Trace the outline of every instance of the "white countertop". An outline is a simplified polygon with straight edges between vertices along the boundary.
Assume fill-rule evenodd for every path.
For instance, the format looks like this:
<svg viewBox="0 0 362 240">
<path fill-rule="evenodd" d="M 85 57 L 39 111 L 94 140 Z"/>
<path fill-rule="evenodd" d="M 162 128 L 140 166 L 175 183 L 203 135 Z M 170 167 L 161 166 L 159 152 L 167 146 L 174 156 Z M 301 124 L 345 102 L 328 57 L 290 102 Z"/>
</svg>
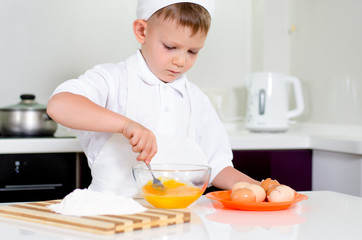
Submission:
<svg viewBox="0 0 362 240">
<path fill-rule="evenodd" d="M 330 151 L 362 155 L 362 126 L 344 125 L 312 124 L 299 124 L 291 125 L 289 130 L 287 132 L 279 133 L 254 133 L 249 131 L 241 126 L 237 126 L 227 127 L 231 145 L 233 150 L 254 150 L 267 149 L 271 150 L 276 149 L 306 149 Z"/>
<path fill-rule="evenodd" d="M 80 144 L 78 138 L 7 138 L 5 139 L 0 139 L 0 154 L 26 153 L 50 153 L 71 152 L 83 152 Z"/>
<path fill-rule="evenodd" d="M 338 152 L 362 155 L 362 126 L 352 126 L 317 124 L 298 124 L 292 125 L 288 131 L 283 133 L 251 133 L 239 124 L 231 127 L 226 125 L 232 149 L 235 150 L 290 149 L 307 149 L 331 151 Z M 81 152 L 83 151 L 77 138 L 26 138 L 0 139 L 0 154 L 13 153 L 38 153 L 61 152 Z M 65 136 L 64 130 L 57 132 L 57 136 Z"/>
<path fill-rule="evenodd" d="M 0 218 L 0 231 L 2 239 L 13 240 L 63 240 L 98 239 L 102 240 L 115 239 L 119 240 L 130 239 L 148 240 L 153 239 L 188 239 L 206 240 L 213 239 L 217 240 L 238 239 L 306 239 L 310 240 L 319 239 L 337 240 L 344 239 L 352 240 L 361 239 L 362 231 L 361 225 L 362 221 L 362 198 L 329 191 L 315 191 L 311 192 L 300 192 L 310 197 L 309 199 L 298 203 L 286 210 L 274 211 L 244 211 L 225 209 L 218 202 L 210 200 L 203 196 L 189 207 L 192 214 L 190 223 L 169 226 L 126 233 L 122 233 L 105 237 L 56 227 L 4 218 Z"/>
</svg>

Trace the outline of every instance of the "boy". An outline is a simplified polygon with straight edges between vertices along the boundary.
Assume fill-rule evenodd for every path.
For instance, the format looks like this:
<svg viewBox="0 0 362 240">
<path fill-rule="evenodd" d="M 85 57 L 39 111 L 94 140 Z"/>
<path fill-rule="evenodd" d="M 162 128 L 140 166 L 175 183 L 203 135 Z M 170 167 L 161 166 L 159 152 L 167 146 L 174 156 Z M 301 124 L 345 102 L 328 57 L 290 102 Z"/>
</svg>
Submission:
<svg viewBox="0 0 362 240">
<path fill-rule="evenodd" d="M 99 191 L 112 191 L 127 197 L 134 197 L 137 191 L 131 175 L 131 167 L 135 164 L 135 160 L 148 162 L 166 162 L 207 164 L 212 167 L 211 184 L 222 189 L 231 189 L 234 183 L 240 181 L 257 182 L 232 167 L 232 154 L 225 131 L 221 123 L 207 98 L 197 87 L 187 80 L 184 74 L 191 68 L 204 44 L 210 25 L 211 19 L 210 15 L 211 5 L 209 0 L 178 1 L 172 0 L 138 0 L 137 17 L 133 25 L 134 33 L 141 46 L 140 50 L 125 61 L 117 64 L 101 64 L 88 71 L 77 79 L 70 80 L 60 85 L 55 91 L 48 104 L 48 114 L 57 122 L 67 127 L 79 130 L 78 134 L 92 172 L 92 182 L 88 189 Z"/>
</svg>

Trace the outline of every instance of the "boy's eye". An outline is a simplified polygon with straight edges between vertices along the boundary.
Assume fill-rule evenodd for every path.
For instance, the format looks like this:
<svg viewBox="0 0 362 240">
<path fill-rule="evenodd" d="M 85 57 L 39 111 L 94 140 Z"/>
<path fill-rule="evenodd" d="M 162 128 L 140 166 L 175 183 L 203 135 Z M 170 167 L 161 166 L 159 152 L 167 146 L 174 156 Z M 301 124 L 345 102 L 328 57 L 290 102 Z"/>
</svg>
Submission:
<svg viewBox="0 0 362 240">
<path fill-rule="evenodd" d="M 175 48 L 164 44 L 163 44 L 166 49 L 171 50 Z"/>
<path fill-rule="evenodd" d="M 191 50 L 187 51 L 191 54 L 195 55 L 198 54 L 198 51 L 194 51 Z"/>
</svg>

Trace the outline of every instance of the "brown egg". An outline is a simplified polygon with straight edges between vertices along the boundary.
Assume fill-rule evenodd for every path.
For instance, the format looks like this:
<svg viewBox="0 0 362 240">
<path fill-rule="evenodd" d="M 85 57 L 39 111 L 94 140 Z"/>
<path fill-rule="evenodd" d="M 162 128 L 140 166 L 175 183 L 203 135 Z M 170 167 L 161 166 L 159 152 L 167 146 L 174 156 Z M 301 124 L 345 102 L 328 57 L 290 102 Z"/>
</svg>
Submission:
<svg viewBox="0 0 362 240">
<path fill-rule="evenodd" d="M 256 196 L 254 192 L 251 189 L 247 188 L 238 188 L 233 191 L 232 192 L 230 196 L 232 201 L 243 202 L 256 202 Z"/>
<path fill-rule="evenodd" d="M 289 186 L 283 185 L 279 185 L 271 192 L 267 198 L 268 198 L 268 201 L 273 202 L 284 202 L 291 201 L 294 199 L 295 191 L 291 188 Z"/>
<path fill-rule="evenodd" d="M 251 190 L 255 193 L 256 197 L 256 202 L 260 202 L 264 201 L 266 197 L 266 193 L 265 191 L 260 185 L 256 184 L 250 184 L 245 187 Z"/>
<path fill-rule="evenodd" d="M 236 190 L 238 188 L 244 188 L 251 183 L 245 182 L 238 182 L 234 184 L 232 188 L 232 191 Z"/>
<path fill-rule="evenodd" d="M 280 185 L 280 184 L 277 180 L 273 180 L 270 178 L 266 178 L 268 179 L 263 180 L 260 185 L 260 186 L 264 188 L 265 191 L 267 191 L 270 186 L 273 185 Z"/>
</svg>

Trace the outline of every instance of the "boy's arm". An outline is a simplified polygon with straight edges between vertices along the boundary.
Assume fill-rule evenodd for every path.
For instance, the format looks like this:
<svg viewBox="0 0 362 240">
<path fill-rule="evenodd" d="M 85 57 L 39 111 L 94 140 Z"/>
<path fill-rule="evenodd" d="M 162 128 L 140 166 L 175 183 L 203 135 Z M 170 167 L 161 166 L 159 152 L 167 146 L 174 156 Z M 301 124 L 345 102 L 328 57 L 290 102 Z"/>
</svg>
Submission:
<svg viewBox="0 0 362 240">
<path fill-rule="evenodd" d="M 63 92 L 54 95 L 49 101 L 47 107 L 47 113 L 51 118 L 60 124 L 70 128 L 89 131 L 120 133 L 124 135 L 129 141 L 132 146 L 132 151 L 140 153 L 136 160 L 149 162 L 156 153 L 157 151 L 157 146 L 156 139 L 153 133 L 148 129 L 128 118 L 122 115 L 109 110 L 94 103 L 87 98 L 83 96 L 67 92 Z"/>
<path fill-rule="evenodd" d="M 232 189 L 233 185 L 238 182 L 247 182 L 260 185 L 260 182 L 250 177 L 234 168 L 230 166 L 226 167 L 217 174 L 214 179 L 212 183 L 212 185 L 218 188 L 223 189 L 228 189 L 228 190 Z"/>
</svg>

